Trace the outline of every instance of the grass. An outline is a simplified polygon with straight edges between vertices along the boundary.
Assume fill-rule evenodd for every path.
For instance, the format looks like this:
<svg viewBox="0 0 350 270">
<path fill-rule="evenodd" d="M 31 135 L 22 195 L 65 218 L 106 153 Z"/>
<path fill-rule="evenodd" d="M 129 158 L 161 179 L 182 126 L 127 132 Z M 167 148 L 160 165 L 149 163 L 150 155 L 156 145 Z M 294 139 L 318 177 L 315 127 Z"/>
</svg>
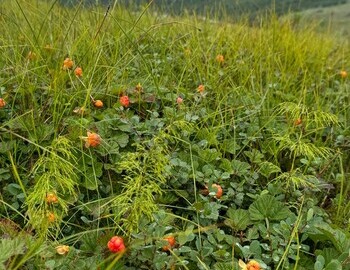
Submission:
<svg viewBox="0 0 350 270">
<path fill-rule="evenodd" d="M 347 178 L 349 174 L 349 78 L 340 72 L 350 70 L 349 48 L 346 40 L 317 32 L 317 24 L 299 24 L 292 16 L 282 18 L 269 14 L 259 19 L 253 25 L 244 20 L 234 24 L 224 19 L 219 21 L 192 16 L 173 17 L 155 13 L 147 5 L 135 10 L 127 10 L 115 4 L 109 7 L 60 7 L 57 2 L 6 0 L 0 3 L 0 49 L 1 53 L 0 96 L 6 103 L 0 107 L 0 184 L 1 188 L 0 225 L 1 244 L 0 268 L 13 269 L 220 269 L 238 269 L 239 259 L 249 261 L 254 258 L 264 269 L 313 269 L 315 265 L 348 267 L 346 251 L 350 243 L 347 233 L 349 214 Z M 127 246 L 121 253 L 113 254 L 106 247 L 112 235 L 122 235 Z M 168 234 L 177 238 L 173 248 L 163 250 Z M 222 186 L 224 196 L 218 195 L 214 184 Z M 82 76 L 74 74 L 77 67 L 82 67 Z M 94 106 L 96 100 L 103 101 L 103 107 Z M 68 65 L 67 57 L 74 62 L 71 69 Z"/>
<path fill-rule="evenodd" d="M 320 31 L 327 31 L 334 34 L 335 33 L 341 37 L 342 36 L 349 37 L 349 32 L 347 28 L 350 20 L 350 12 L 349 14 L 350 6 L 350 1 L 341 5 L 332 6 L 328 7 L 316 8 L 311 9 L 300 12 L 299 15 L 307 21 L 302 23 L 307 23 L 308 20 L 315 21 L 320 21 Z"/>
</svg>

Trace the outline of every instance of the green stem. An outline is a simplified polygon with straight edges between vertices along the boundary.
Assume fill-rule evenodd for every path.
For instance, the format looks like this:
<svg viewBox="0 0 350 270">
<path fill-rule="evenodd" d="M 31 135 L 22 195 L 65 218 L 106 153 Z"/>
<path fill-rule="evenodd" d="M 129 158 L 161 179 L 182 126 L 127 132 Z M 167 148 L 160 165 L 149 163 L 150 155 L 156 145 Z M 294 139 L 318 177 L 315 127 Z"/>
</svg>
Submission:
<svg viewBox="0 0 350 270">
<path fill-rule="evenodd" d="M 12 154 L 9 151 L 8 154 L 11 164 L 13 173 L 15 178 L 18 182 L 26 198 L 27 196 L 26 191 L 22 181 L 21 180 L 21 179 L 18 172 L 16 165 L 14 162 Z"/>
</svg>

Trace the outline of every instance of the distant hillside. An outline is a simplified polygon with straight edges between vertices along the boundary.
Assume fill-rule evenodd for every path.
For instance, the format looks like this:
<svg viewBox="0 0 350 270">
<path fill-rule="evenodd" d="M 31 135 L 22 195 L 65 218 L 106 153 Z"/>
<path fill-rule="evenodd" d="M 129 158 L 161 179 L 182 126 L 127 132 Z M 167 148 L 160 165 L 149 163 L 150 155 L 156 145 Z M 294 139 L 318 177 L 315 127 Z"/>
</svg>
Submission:
<svg viewBox="0 0 350 270">
<path fill-rule="evenodd" d="M 306 10 L 296 14 L 296 15 L 300 17 L 307 22 L 309 20 L 316 21 L 320 22 L 320 30 L 328 29 L 328 31 L 350 37 L 350 31 L 349 27 L 350 23 L 350 1 L 347 3 L 342 5 L 332 6 L 324 8 L 315 8 Z"/>
<path fill-rule="evenodd" d="M 197 14 L 228 14 L 234 16 L 242 14 L 250 14 L 254 15 L 267 10 L 273 8 L 277 14 L 283 14 L 289 11 L 299 11 L 314 8 L 333 6 L 346 3 L 348 0 L 155 0 L 152 5 L 153 8 L 159 9 L 168 13 L 176 14 L 178 15 L 183 13 L 184 11 L 193 12 Z M 119 0 L 118 3 L 129 6 L 135 6 L 149 2 L 149 0 Z M 115 1 L 109 0 L 85 0 L 84 3 L 89 4 L 97 4 L 95 3 L 106 4 L 112 3 Z M 61 3 L 68 4 L 80 3 L 80 0 L 60 0 Z"/>
</svg>

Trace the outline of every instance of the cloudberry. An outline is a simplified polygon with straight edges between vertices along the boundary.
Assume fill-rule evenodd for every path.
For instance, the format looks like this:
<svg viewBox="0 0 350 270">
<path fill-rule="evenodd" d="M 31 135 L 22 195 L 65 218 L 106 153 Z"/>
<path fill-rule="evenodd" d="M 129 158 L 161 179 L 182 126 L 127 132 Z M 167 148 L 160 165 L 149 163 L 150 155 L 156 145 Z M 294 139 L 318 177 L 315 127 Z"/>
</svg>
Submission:
<svg viewBox="0 0 350 270">
<path fill-rule="evenodd" d="M 112 253 L 116 253 L 121 252 L 125 250 L 125 247 L 124 242 L 122 237 L 118 236 L 113 236 L 108 242 L 107 246 L 108 248 Z"/>
<path fill-rule="evenodd" d="M 77 67 L 74 71 L 75 75 L 78 77 L 82 77 L 83 73 L 82 68 L 81 67 Z"/>
<path fill-rule="evenodd" d="M 91 146 L 92 147 L 96 147 L 100 145 L 101 143 L 101 137 L 96 133 L 91 132 L 87 132 L 87 136 L 85 145 L 87 148 Z"/>
<path fill-rule="evenodd" d="M 120 100 L 120 104 L 124 107 L 128 107 L 130 103 L 129 97 L 126 95 L 122 96 L 121 95 L 119 102 Z"/>
<path fill-rule="evenodd" d="M 162 247 L 163 251 L 168 251 L 173 247 L 175 246 L 176 242 L 175 237 L 171 235 L 169 236 L 167 236 L 163 238 L 164 241 L 165 239 L 168 243 L 169 244 Z"/>
<path fill-rule="evenodd" d="M 67 57 L 63 62 L 63 69 L 65 70 L 72 69 L 72 68 L 74 64 L 74 62 L 72 61 L 73 60 Z"/>
</svg>

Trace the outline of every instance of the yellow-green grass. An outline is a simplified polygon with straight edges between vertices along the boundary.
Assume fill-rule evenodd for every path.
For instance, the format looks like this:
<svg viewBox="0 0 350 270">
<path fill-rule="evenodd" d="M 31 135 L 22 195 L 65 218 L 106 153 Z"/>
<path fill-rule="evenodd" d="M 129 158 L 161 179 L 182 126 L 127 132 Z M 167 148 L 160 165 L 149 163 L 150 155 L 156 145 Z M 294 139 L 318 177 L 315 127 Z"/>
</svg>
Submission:
<svg viewBox="0 0 350 270">
<path fill-rule="evenodd" d="M 318 172 L 320 179 L 326 173 L 328 182 L 337 184 L 336 191 L 339 195 L 332 206 L 334 221 L 341 225 L 347 224 L 349 205 L 346 200 L 348 186 L 344 180 L 350 169 L 342 163 L 350 157 L 340 149 L 329 150 L 337 135 L 348 136 L 348 124 L 350 119 L 348 78 L 341 78 L 340 71 L 350 71 L 350 49 L 346 41 L 315 31 L 317 24 L 299 24 L 291 17 L 281 19 L 270 13 L 252 24 L 245 20 L 232 24 L 223 18 L 219 21 L 192 16 L 174 17 L 153 13 L 146 5 L 134 11 L 123 9 L 117 5 L 84 8 L 80 5 L 68 8 L 58 6 L 57 1 L 5 0 L 0 3 L 0 67 L 0 96 L 8 103 L 1 112 L 1 144 L 9 147 L 0 158 L 0 162 L 12 173 L 3 186 L 17 182 L 23 194 L 20 208 L 8 203 L 0 215 L 11 219 L 14 215 L 18 224 L 33 226 L 44 235 L 58 241 L 64 240 L 73 245 L 79 240 L 87 223 L 97 232 L 115 228 L 131 238 L 143 217 L 151 216 L 157 207 L 184 210 L 176 205 L 159 205 L 152 199 L 164 189 L 174 191 L 165 175 L 170 146 L 172 151 L 184 151 L 191 161 L 187 164 L 191 171 L 186 188 L 192 187 L 193 197 L 184 200 L 188 209 L 195 209 L 201 196 L 196 186 L 192 144 L 197 144 L 197 151 L 227 154 L 221 140 L 228 138 L 237 141 L 241 146 L 240 151 L 230 150 L 234 158 L 245 162 L 254 158 L 248 155 L 260 151 L 268 156 L 272 165 L 285 166 L 287 171 L 272 179 L 284 188 L 308 186 L 303 174 L 310 168 L 302 163 L 331 157 Z M 57 189 L 62 203 L 54 207 L 62 209 L 57 215 L 56 226 L 50 226 L 45 214 L 49 208 L 44 196 L 53 188 Z M 104 146 L 96 149 L 86 149 L 84 140 L 89 130 L 99 131 Z M 145 100 L 133 97 L 131 109 L 120 109 L 119 96 L 128 94 L 135 97 L 135 85 L 142 84 L 144 93 L 138 92 Z M 135 138 L 125 150 L 119 137 L 126 132 Z M 259 183 L 248 191 L 267 192 L 268 178 L 265 183 Z M 64 70 L 62 61 L 69 56 L 74 62 L 73 70 Z M 199 219 L 189 220 L 185 214 L 181 222 L 197 225 L 198 233 L 202 228 Z M 92 99 L 102 99 L 105 106 L 100 110 L 93 106 Z M 303 202 L 287 202 L 302 214 Z M 83 68 L 83 77 L 76 77 L 73 71 L 78 66 Z M 72 227 L 76 230 L 71 236 L 61 228 Z M 91 215 L 91 223 L 81 214 L 84 210 Z M 198 92 L 198 85 L 205 85 L 204 93 Z M 103 134 L 113 134 L 117 129 L 117 136 L 109 138 Z M 176 104 L 177 97 L 181 97 L 184 103 Z M 217 61 L 217 55 L 223 55 L 223 61 Z M 115 120 L 125 131 L 113 125 Z M 30 220 L 40 214 L 42 219 Z M 125 155 L 122 163 L 118 155 Z M 183 199 L 182 192 L 175 194 Z M 283 150 L 289 154 L 281 157 Z M 146 183 L 148 188 L 143 188 L 141 183 Z M 158 120 L 165 126 L 157 126 Z M 147 117 L 154 118 L 150 124 Z M 134 218 L 125 222 L 129 216 Z"/>
</svg>

